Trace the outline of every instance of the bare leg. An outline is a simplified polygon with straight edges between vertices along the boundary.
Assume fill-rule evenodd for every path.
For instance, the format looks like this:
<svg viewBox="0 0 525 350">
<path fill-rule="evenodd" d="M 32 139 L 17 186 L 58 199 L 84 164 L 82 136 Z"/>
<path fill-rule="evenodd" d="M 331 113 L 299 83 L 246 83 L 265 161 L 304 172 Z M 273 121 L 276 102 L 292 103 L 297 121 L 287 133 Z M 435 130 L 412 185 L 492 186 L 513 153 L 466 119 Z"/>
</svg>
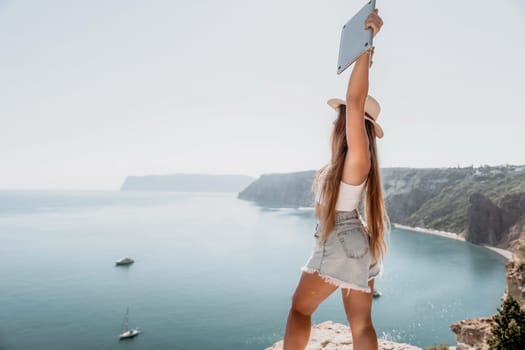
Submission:
<svg viewBox="0 0 525 350">
<path fill-rule="evenodd" d="M 327 298 L 331 293 L 335 291 L 338 287 L 323 280 L 316 272 L 312 273 L 307 273 L 303 271 L 300 280 L 293 296 L 287 322 L 283 344 L 283 350 L 304 350 L 308 343 L 310 337 L 311 325 L 311 316 L 321 302 Z"/>
<path fill-rule="evenodd" d="M 372 323 L 371 312 L 374 284 L 375 278 L 367 282 L 372 292 L 368 293 L 351 289 L 349 295 L 346 297 L 347 289 L 341 289 L 343 302 L 347 318 L 349 322 L 353 340 L 353 350 L 378 350 L 378 342 L 376 333 Z"/>
</svg>

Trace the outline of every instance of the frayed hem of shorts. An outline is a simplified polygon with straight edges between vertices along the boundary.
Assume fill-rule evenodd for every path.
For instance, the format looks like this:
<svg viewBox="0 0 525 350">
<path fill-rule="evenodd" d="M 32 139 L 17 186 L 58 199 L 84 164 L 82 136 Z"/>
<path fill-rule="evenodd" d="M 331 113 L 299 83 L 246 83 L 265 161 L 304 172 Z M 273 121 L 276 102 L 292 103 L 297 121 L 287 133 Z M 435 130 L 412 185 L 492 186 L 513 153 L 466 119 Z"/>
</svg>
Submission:
<svg viewBox="0 0 525 350">
<path fill-rule="evenodd" d="M 382 276 L 384 271 L 384 267 L 382 263 L 380 266 L 379 272 L 375 275 L 368 278 L 368 281 L 373 280 L 371 279 L 377 278 Z"/>
<path fill-rule="evenodd" d="M 318 269 L 314 269 L 303 266 L 301 270 L 308 273 L 312 273 L 317 272 L 320 277 L 325 281 L 331 284 L 341 288 L 348 289 L 347 293 L 347 297 L 349 295 L 350 291 L 350 289 L 354 289 L 363 292 L 367 293 L 371 293 L 371 291 L 369 287 L 365 288 L 352 283 L 349 283 L 330 276 L 324 274 L 320 274 L 319 270 Z"/>
</svg>

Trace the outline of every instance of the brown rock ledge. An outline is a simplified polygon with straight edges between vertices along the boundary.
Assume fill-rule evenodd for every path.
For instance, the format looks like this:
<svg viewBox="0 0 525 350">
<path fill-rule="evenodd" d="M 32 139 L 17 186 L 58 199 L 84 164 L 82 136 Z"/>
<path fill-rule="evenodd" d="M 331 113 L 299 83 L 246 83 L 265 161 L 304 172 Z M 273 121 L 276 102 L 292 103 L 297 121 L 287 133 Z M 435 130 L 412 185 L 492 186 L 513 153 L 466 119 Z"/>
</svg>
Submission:
<svg viewBox="0 0 525 350">
<path fill-rule="evenodd" d="M 487 341 L 491 333 L 492 323 L 491 317 L 481 317 L 479 318 L 474 318 L 457 321 L 451 325 L 451 330 L 456 336 L 458 343 L 457 350 L 488 350 Z"/>
<path fill-rule="evenodd" d="M 305 350 L 353 350 L 352 338 L 349 326 L 344 324 L 338 323 L 331 321 L 326 321 L 312 326 L 309 343 Z M 378 338 L 379 350 L 422 350 L 421 348 L 405 343 L 398 343 L 380 339 Z M 280 340 L 264 350 L 282 350 L 283 340 Z"/>
</svg>

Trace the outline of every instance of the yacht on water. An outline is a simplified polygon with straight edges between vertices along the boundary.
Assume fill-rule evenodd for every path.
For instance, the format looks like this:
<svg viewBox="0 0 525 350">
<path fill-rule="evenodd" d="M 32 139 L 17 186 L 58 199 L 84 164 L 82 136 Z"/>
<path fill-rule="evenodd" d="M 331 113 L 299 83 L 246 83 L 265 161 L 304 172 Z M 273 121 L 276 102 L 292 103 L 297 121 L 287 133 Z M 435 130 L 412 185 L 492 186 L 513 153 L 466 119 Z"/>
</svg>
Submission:
<svg viewBox="0 0 525 350">
<path fill-rule="evenodd" d="M 134 260 L 128 257 L 123 257 L 115 262 L 115 263 L 117 266 L 122 265 L 130 265 L 134 263 Z"/>
<path fill-rule="evenodd" d="M 128 323 L 128 308 L 126 309 L 126 313 L 125 320 L 123 326 L 124 331 L 120 333 L 119 338 L 119 340 L 129 339 L 134 337 L 141 333 L 141 331 L 137 328 L 131 328 L 130 330 Z"/>
</svg>

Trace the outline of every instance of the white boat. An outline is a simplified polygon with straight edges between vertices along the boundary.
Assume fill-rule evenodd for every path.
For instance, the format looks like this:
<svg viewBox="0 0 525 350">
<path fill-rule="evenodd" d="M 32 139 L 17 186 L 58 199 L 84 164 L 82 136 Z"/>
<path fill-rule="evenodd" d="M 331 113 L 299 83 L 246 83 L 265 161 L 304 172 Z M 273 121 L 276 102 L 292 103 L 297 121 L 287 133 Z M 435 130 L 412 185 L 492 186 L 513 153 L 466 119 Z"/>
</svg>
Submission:
<svg viewBox="0 0 525 350">
<path fill-rule="evenodd" d="M 141 333 L 139 330 L 135 329 L 130 329 L 132 330 L 129 330 L 120 334 L 119 337 L 120 340 L 132 338 L 136 336 Z"/>
<path fill-rule="evenodd" d="M 128 257 L 123 257 L 115 262 L 116 265 L 129 265 L 134 263 L 134 260 Z"/>
<path fill-rule="evenodd" d="M 382 295 L 382 293 L 376 289 L 374 289 L 373 292 L 373 297 L 378 297 Z"/>
<path fill-rule="evenodd" d="M 141 332 L 138 328 L 134 328 L 130 329 L 128 323 L 128 309 L 127 307 L 126 312 L 125 320 L 122 327 L 124 331 L 120 333 L 119 338 L 119 340 L 129 339 L 134 337 L 141 333 Z"/>
</svg>

